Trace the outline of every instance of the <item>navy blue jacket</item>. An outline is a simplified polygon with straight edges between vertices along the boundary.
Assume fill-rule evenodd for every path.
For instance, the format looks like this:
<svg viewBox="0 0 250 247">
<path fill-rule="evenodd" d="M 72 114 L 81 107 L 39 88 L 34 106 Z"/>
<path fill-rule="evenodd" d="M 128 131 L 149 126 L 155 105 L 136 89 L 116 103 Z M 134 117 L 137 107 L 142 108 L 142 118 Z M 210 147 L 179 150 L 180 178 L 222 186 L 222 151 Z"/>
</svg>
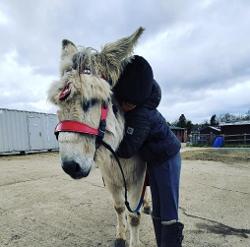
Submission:
<svg viewBox="0 0 250 247">
<path fill-rule="evenodd" d="M 156 108 L 159 104 L 161 99 L 161 91 L 159 86 L 154 80 L 152 91 L 150 96 L 145 102 L 145 103 L 128 112 L 125 113 L 125 134 L 123 139 L 118 148 L 117 153 L 119 157 L 124 158 L 129 158 L 138 153 L 144 161 L 148 162 L 148 164 L 161 164 L 172 156 L 179 152 L 181 146 L 180 142 L 173 132 L 169 128 L 164 118 Z"/>
</svg>

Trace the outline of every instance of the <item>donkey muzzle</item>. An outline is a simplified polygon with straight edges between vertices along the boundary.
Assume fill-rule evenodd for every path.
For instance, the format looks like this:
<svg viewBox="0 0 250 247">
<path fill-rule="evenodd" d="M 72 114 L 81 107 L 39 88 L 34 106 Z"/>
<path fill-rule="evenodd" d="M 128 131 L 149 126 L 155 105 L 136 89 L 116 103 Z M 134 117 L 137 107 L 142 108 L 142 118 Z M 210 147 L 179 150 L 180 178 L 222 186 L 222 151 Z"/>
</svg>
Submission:
<svg viewBox="0 0 250 247">
<path fill-rule="evenodd" d="M 62 161 L 62 168 L 64 171 L 66 173 L 72 177 L 74 179 L 79 179 L 88 176 L 90 172 L 90 168 L 86 169 L 82 169 L 80 165 L 76 162 L 72 160 L 73 161 Z"/>
</svg>

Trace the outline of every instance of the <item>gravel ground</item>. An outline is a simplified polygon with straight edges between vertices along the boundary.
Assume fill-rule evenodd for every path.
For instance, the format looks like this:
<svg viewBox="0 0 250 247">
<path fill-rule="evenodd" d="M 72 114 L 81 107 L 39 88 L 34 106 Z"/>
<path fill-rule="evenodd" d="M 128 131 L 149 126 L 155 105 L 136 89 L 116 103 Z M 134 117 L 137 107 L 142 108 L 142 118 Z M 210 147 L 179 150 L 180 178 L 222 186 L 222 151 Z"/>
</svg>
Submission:
<svg viewBox="0 0 250 247">
<path fill-rule="evenodd" d="M 93 169 L 89 177 L 78 181 L 73 180 L 61 170 L 57 153 L 50 153 L 46 154 L 36 154 L 21 156 L 10 156 L 0 157 L 0 246 L 17 247 L 63 247 L 112 246 L 114 238 L 116 221 L 110 195 L 103 186 L 99 169 Z M 245 247 L 250 246 L 250 163 L 224 163 L 208 161 L 183 161 L 181 184 L 180 218 L 185 225 L 185 240 L 183 246 L 208 247 Z M 147 214 L 142 216 L 141 239 L 145 246 L 155 246 L 151 219 Z"/>
</svg>

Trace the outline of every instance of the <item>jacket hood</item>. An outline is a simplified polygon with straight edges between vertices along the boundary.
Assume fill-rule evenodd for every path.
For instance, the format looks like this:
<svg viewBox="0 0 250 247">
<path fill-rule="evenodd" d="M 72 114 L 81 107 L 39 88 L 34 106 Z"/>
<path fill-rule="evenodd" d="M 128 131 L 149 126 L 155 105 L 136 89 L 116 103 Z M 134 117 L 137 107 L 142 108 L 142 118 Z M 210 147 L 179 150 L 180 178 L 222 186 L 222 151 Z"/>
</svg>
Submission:
<svg viewBox="0 0 250 247">
<path fill-rule="evenodd" d="M 151 93 L 149 97 L 145 102 L 143 105 L 143 106 L 148 108 L 153 109 L 157 108 L 160 103 L 161 99 L 161 89 L 158 83 L 154 80 L 153 79 L 153 84 Z"/>
<path fill-rule="evenodd" d="M 123 71 L 113 90 L 115 95 L 119 101 L 125 101 L 137 105 L 142 105 L 149 97 L 152 91 L 153 77 L 153 72 L 151 67 L 147 60 L 140 56 L 137 55 L 136 54 L 126 66 Z"/>
</svg>

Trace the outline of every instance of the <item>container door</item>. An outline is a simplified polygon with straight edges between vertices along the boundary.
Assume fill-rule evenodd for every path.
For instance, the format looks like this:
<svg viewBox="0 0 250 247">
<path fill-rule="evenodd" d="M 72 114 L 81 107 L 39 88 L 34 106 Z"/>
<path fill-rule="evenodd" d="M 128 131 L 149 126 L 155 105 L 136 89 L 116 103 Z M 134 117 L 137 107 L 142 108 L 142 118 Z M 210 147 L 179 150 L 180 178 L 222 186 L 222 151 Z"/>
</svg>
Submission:
<svg viewBox="0 0 250 247">
<path fill-rule="evenodd" d="M 58 122 L 57 116 L 55 115 L 48 115 L 47 128 L 47 136 L 49 147 L 52 149 L 57 149 L 58 147 L 58 143 L 54 134 L 54 130 L 56 125 Z"/>
<path fill-rule="evenodd" d="M 41 118 L 38 116 L 29 116 L 28 119 L 29 138 L 30 142 L 30 149 L 33 150 L 39 150 L 43 149 L 43 139 L 42 132 L 43 134 L 41 123 Z"/>
</svg>

